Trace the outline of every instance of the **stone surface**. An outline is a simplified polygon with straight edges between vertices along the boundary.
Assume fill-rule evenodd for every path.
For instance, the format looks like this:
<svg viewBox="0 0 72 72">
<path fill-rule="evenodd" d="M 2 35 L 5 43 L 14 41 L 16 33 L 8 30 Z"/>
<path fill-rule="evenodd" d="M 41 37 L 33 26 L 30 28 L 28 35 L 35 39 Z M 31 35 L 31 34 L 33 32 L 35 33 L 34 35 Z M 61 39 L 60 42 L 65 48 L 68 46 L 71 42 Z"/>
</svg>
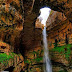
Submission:
<svg viewBox="0 0 72 72">
<path fill-rule="evenodd" d="M 23 69 L 24 65 L 24 59 L 22 55 L 18 55 L 14 53 L 13 55 L 13 53 L 9 53 L 8 57 L 9 56 L 11 55 L 13 57 L 8 60 L 6 60 L 2 62 L 0 60 L 0 71 L 3 71 L 7 69 L 8 68 L 13 66 L 14 68 L 14 70 L 16 70 L 18 72 L 22 71 L 20 70 Z M 13 71 L 13 72 L 14 72 L 15 71 Z"/>
<path fill-rule="evenodd" d="M 5 52 L 7 51 L 8 53 L 9 48 L 10 45 L 11 46 L 11 50 L 9 51 L 13 50 L 13 52 L 17 53 L 21 53 L 25 58 L 26 54 L 28 57 L 30 53 L 29 52 L 34 50 L 37 51 L 34 49 L 40 49 L 41 51 L 43 43 L 42 42 L 42 32 L 41 34 L 42 30 L 39 28 L 40 29 L 35 28 L 35 24 L 37 17 L 38 17 L 40 8 L 47 6 L 51 8 L 52 10 L 59 11 L 57 12 L 53 12 L 53 14 L 51 14 L 48 20 L 50 22 L 47 25 L 47 29 L 49 47 L 50 49 L 54 48 L 53 42 L 54 44 L 56 38 L 59 42 L 60 40 L 60 45 L 64 45 L 65 43 L 66 42 L 62 39 L 65 39 L 66 33 L 69 38 L 70 39 L 72 38 L 72 0 L 34 0 L 36 1 L 32 0 L 0 0 L 0 39 L 1 43 L 0 44 L 2 43 L 3 43 L 3 45 L 0 46 L 3 48 L 4 48 L 6 47 L 4 46 L 9 46 L 6 49 L 8 49 L 8 50 L 5 51 L 3 50 Z M 36 64 L 36 66 L 34 65 L 34 68 L 31 67 L 33 66 L 26 64 L 26 66 L 25 64 L 26 68 L 24 68 L 23 63 L 18 64 L 18 65 L 17 67 L 16 63 L 17 65 L 16 60 L 14 57 L 15 60 L 14 65 L 15 67 L 14 72 L 18 71 L 16 70 L 21 70 L 26 69 L 30 71 L 30 68 L 32 68 L 33 72 L 36 71 L 44 72 L 43 71 L 43 70 L 41 71 L 43 63 L 40 63 L 40 65 L 37 65 L 38 64 L 36 61 L 31 61 L 34 63 L 32 64 Z M 65 64 L 65 62 L 58 60 L 55 61 L 63 63 Z M 4 69 L 1 70 L 4 70 L 5 69 L 4 65 L 2 63 L 2 69 L 4 66 Z M 60 59 L 65 60 L 63 57 L 62 59 L 60 55 L 58 58 L 60 57 Z M 17 58 L 17 62 L 20 61 L 18 56 Z M 69 39 L 69 43 L 72 43 L 72 40 L 70 40 Z M 33 57 L 34 59 L 34 55 L 30 55 Z M 62 69 L 58 67 L 57 69 Z M 11 66 L 11 63 L 8 64 Z M 71 69 L 67 70 L 70 71 L 71 71 Z M 2 42 L 7 42 L 5 43 Z M 36 67 L 39 66 L 38 68 Z M 63 13 L 60 13 L 61 12 Z M 4 45 L 5 44 L 7 45 Z M 36 58 L 36 55 L 35 56 Z"/>
<path fill-rule="evenodd" d="M 53 12 L 49 17 L 47 21 L 47 32 L 48 36 L 47 39 L 48 37 L 49 47 L 52 48 L 54 47 L 55 40 L 57 40 L 60 47 L 61 46 L 66 44 L 66 37 L 67 35 L 68 43 L 71 44 L 72 42 L 72 23 L 64 16 L 65 15 L 59 12 L 53 11 Z"/>
<path fill-rule="evenodd" d="M 43 31 L 44 27 L 44 26 L 38 18 L 37 19 L 35 24 L 35 28 L 41 28 Z"/>
</svg>

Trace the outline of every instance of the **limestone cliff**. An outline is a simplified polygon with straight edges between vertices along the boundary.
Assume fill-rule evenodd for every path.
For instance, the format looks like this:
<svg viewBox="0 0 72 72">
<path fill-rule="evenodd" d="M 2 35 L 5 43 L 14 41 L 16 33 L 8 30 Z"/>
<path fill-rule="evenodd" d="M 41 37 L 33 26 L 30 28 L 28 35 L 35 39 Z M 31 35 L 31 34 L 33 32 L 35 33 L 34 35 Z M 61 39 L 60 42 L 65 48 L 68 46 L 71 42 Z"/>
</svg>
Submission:
<svg viewBox="0 0 72 72">
<path fill-rule="evenodd" d="M 57 47 L 57 42 L 61 43 L 59 45 L 61 46 L 65 44 L 68 44 L 64 47 L 60 47 L 63 49 L 61 53 L 57 52 L 56 51 L 55 53 L 51 51 L 50 53 L 52 57 L 52 53 L 53 55 L 52 60 L 57 62 L 54 62 L 53 61 L 53 66 L 54 64 L 55 63 L 57 63 L 58 68 L 57 66 L 56 70 L 57 68 L 59 69 L 58 71 L 63 69 L 63 70 L 71 72 L 71 67 L 72 65 L 69 63 L 72 63 L 71 59 L 72 49 L 72 16 L 72 0 L 0 0 L 0 58 L 3 58 L 1 59 L 0 60 L 0 70 L 9 70 L 10 68 L 14 71 L 12 72 L 18 71 L 16 72 L 25 71 L 42 72 L 43 70 L 42 66 L 43 64 L 43 60 L 42 58 L 43 54 L 43 50 L 42 33 L 42 29 L 39 28 L 39 29 L 35 27 L 37 25 L 35 25 L 38 15 L 39 17 L 39 12 L 40 8 L 47 6 L 54 10 L 50 15 L 47 21 L 47 29 L 49 48 L 51 49 L 55 47 L 53 46 Z M 62 57 L 60 54 L 64 52 L 64 53 Z M 58 57 L 58 60 L 55 59 L 55 57 Z M 54 67 L 55 67 L 54 65 L 53 67 L 55 72 L 56 71 Z M 68 61 L 65 56 L 70 60 Z M 57 49 L 54 49 L 55 52 Z M 56 44 L 52 44 L 55 43 L 56 41 Z M 63 61 L 64 59 L 65 61 L 65 62 Z M 56 53 L 57 55 L 54 54 Z M 61 61 L 59 60 L 62 59 Z M 69 52 L 70 50 L 70 54 Z"/>
</svg>

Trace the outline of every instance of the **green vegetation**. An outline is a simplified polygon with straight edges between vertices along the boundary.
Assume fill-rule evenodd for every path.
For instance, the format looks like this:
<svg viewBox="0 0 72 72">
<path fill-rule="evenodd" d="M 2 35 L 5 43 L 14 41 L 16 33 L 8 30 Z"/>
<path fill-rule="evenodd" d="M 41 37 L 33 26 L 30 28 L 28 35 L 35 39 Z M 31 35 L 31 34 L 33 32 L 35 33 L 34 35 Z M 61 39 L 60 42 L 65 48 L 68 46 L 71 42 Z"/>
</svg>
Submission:
<svg viewBox="0 0 72 72">
<path fill-rule="evenodd" d="M 17 54 L 13 53 L 9 53 L 9 55 L 8 55 L 5 53 L 0 53 L 0 63 L 2 63 L 6 65 L 8 64 L 9 59 L 13 59 L 15 57 L 13 56 Z"/>
<path fill-rule="evenodd" d="M 34 59 L 34 61 L 39 62 L 43 60 L 43 57 L 38 58 Z"/>
<path fill-rule="evenodd" d="M 24 63 L 30 63 L 29 60 L 24 60 Z"/>
<path fill-rule="evenodd" d="M 72 46 L 72 44 L 67 44 L 67 45 L 55 47 L 55 48 L 51 50 L 55 52 L 56 51 L 62 54 L 63 56 L 65 54 L 66 59 L 69 59 L 71 53 L 71 49 L 70 49 Z"/>
<path fill-rule="evenodd" d="M 43 57 L 39 57 L 41 58 L 30 59 L 24 60 L 24 63 L 32 64 L 30 63 L 34 62 L 39 62 L 43 60 Z"/>
<path fill-rule="evenodd" d="M 50 15 L 53 13 L 53 10 L 51 10 Z"/>
<path fill-rule="evenodd" d="M 26 60 L 25 58 L 24 63 L 32 64 L 30 63 L 35 62 L 39 62 L 43 60 L 43 57 L 41 55 L 43 52 L 43 50 L 40 51 L 39 49 L 38 51 L 29 52 L 32 53 L 34 55 L 35 55 L 37 56 L 33 58 L 35 59 L 28 59 L 26 56 Z"/>
</svg>

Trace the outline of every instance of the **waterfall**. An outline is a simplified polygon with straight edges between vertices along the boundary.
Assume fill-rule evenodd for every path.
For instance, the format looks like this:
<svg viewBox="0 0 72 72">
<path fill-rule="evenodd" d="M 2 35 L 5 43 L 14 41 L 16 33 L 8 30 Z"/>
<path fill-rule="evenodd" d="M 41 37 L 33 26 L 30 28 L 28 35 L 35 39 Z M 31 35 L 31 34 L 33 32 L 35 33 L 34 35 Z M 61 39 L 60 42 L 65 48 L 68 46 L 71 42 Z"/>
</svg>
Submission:
<svg viewBox="0 0 72 72">
<path fill-rule="evenodd" d="M 44 27 L 43 34 L 43 38 L 44 50 L 44 72 L 52 72 L 52 68 L 51 63 L 49 57 L 49 53 L 47 41 L 46 35 L 47 37 L 46 32 L 46 27 Z"/>
</svg>

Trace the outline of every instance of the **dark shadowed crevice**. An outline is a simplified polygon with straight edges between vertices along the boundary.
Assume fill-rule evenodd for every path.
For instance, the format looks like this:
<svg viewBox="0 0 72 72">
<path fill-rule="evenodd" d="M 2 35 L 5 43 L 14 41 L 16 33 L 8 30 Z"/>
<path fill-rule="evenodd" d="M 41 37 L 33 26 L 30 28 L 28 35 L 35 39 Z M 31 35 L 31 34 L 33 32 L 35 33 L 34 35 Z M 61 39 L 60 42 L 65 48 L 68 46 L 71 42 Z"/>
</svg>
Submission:
<svg viewBox="0 0 72 72">
<path fill-rule="evenodd" d="M 4 70 L 5 71 L 13 72 L 13 69 L 16 68 L 12 66 Z"/>
</svg>

